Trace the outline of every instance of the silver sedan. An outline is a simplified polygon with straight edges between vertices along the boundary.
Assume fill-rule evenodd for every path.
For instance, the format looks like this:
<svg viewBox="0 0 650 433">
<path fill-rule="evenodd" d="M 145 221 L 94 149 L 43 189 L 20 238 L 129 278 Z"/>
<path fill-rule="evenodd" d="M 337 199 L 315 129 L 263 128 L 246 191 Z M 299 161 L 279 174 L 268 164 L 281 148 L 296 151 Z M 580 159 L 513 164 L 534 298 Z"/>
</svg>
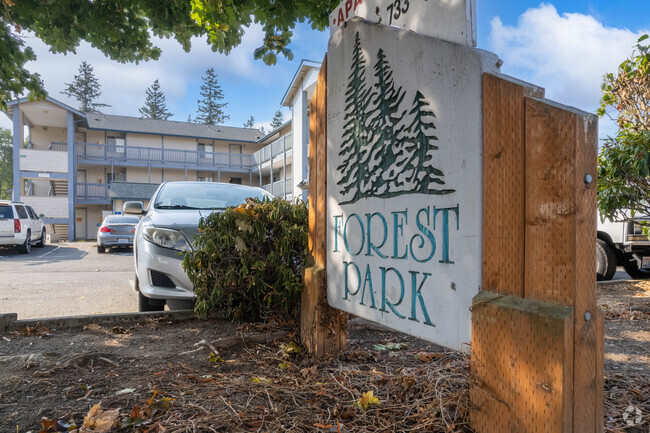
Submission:
<svg viewBox="0 0 650 433">
<path fill-rule="evenodd" d="M 110 215 L 105 217 L 97 232 L 97 245 L 98 253 L 103 253 L 107 248 L 114 247 L 127 248 L 132 246 L 136 226 L 139 222 L 139 218 L 136 216 Z"/>
<path fill-rule="evenodd" d="M 269 194 L 260 188 L 233 184 L 210 182 L 170 182 L 162 184 L 154 194 L 145 214 L 141 202 L 125 202 L 124 213 L 135 215 L 144 215 L 136 229 L 134 244 L 134 254 L 136 271 L 135 286 L 139 293 L 139 311 L 161 311 L 167 303 L 169 309 L 192 309 L 194 304 L 194 295 L 193 286 L 182 267 L 182 253 L 193 251 L 194 238 L 198 233 L 199 221 L 214 212 L 222 211 L 228 207 L 244 204 L 247 198 L 272 198 Z"/>
</svg>

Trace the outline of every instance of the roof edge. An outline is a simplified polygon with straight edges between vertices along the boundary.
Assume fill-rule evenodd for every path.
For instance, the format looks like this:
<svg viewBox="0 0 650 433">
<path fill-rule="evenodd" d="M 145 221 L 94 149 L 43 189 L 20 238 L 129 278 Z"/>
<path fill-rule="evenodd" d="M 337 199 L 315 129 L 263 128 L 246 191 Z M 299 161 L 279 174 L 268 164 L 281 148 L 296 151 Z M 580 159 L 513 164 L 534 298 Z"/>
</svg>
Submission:
<svg viewBox="0 0 650 433">
<path fill-rule="evenodd" d="M 300 64 L 291 81 L 281 101 L 281 106 L 288 106 L 288 100 L 294 86 L 300 75 L 306 67 L 313 68 L 320 68 L 323 62 L 318 62 L 310 60 L 303 59 Z"/>
<path fill-rule="evenodd" d="M 7 103 L 7 106 L 13 106 L 36 101 L 40 101 L 44 100 L 59 106 L 80 116 L 86 119 L 86 114 L 63 103 L 49 96 L 44 97 L 46 98 L 31 100 L 27 97 L 14 100 Z"/>
</svg>

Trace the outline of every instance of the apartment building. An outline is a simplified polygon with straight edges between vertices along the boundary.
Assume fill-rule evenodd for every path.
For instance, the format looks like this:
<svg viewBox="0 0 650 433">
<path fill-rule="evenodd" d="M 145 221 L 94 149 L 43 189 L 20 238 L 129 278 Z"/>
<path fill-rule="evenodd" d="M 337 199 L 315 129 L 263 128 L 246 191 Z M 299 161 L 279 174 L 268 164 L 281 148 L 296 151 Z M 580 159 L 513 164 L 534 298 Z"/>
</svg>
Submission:
<svg viewBox="0 0 650 433">
<path fill-rule="evenodd" d="M 8 103 L 7 115 L 13 120 L 14 176 L 13 199 L 24 201 L 45 217 L 48 231 L 73 240 L 95 239 L 98 226 L 105 215 L 120 212 L 125 201 L 138 200 L 147 201 L 161 182 L 185 180 L 230 182 L 262 187 L 274 195 L 290 200 L 307 198 L 304 186 L 308 181 L 307 160 L 309 137 L 308 103 L 313 93 L 320 64 L 303 60 L 282 101 L 282 105 L 292 108 L 292 118 L 286 124 L 264 136 L 256 129 L 156 120 L 106 114 L 84 113 L 50 97 L 37 101 L 22 99 Z"/>
</svg>

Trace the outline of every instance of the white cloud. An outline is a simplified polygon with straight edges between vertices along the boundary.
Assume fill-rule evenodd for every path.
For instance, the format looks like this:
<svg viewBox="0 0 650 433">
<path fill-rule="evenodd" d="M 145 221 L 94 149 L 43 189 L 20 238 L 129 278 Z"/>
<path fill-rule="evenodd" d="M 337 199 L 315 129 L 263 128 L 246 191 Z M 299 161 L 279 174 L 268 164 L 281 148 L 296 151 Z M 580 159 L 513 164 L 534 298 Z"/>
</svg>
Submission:
<svg viewBox="0 0 650 433">
<path fill-rule="evenodd" d="M 567 13 L 560 16 L 553 5 L 542 4 L 538 7 L 530 9 L 520 16 L 516 26 L 504 25 L 498 16 L 491 21 L 491 49 L 504 60 L 503 72 L 546 88 L 547 98 L 591 112 L 597 108 L 601 96 L 600 89 L 603 75 L 607 72 L 615 72 L 621 61 L 630 56 L 637 40 L 644 32 L 635 33 L 627 29 L 606 27 L 592 16 L 576 13 Z M 612 122 L 601 119 L 600 136 L 613 135 L 616 129 Z"/>
</svg>

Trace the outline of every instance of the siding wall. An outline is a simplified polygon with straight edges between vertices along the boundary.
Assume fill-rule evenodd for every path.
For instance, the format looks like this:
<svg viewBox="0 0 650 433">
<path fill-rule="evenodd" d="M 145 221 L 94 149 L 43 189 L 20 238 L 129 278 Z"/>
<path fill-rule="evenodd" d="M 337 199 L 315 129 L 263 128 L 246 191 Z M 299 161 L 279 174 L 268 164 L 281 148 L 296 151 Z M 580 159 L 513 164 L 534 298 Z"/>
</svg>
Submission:
<svg viewBox="0 0 650 433">
<path fill-rule="evenodd" d="M 128 167 L 127 169 L 126 178 L 128 182 L 145 183 L 149 183 L 158 184 L 162 182 L 162 170 L 158 168 L 151 168 L 150 173 L 148 168 L 134 167 Z"/>
<path fill-rule="evenodd" d="M 292 105 L 292 147 L 293 155 L 292 168 L 293 190 L 292 192 L 294 196 L 299 196 L 301 191 L 297 185 L 302 181 L 303 173 L 303 147 L 302 143 L 303 137 L 303 133 L 308 135 L 309 131 L 302 131 L 303 119 L 302 91 L 298 91 Z"/>
<path fill-rule="evenodd" d="M 29 149 L 20 148 L 20 170 L 23 171 L 49 172 L 66 173 L 68 172 L 68 167 L 67 152 Z"/>
<path fill-rule="evenodd" d="M 68 202 L 67 197 L 47 197 L 25 196 L 20 199 L 26 204 L 32 206 L 32 207 L 38 215 L 43 214 L 48 218 L 68 218 Z"/>
<path fill-rule="evenodd" d="M 192 138 L 178 137 L 173 137 L 165 136 L 164 143 L 165 149 L 171 149 L 188 150 L 195 151 L 197 150 L 196 139 Z"/>
<path fill-rule="evenodd" d="M 50 127 L 45 131 L 42 126 L 35 126 L 30 129 L 30 133 L 31 141 L 33 145 L 33 149 L 47 150 L 52 142 L 67 142 L 67 135 L 64 128 Z"/>
<path fill-rule="evenodd" d="M 128 133 L 126 138 L 127 146 L 135 146 L 153 148 L 162 148 L 162 137 L 159 135 L 150 135 L 142 134 Z"/>
<path fill-rule="evenodd" d="M 171 169 L 165 169 L 164 172 L 164 180 L 165 182 L 172 181 L 182 181 L 186 180 L 185 178 L 185 171 L 183 170 Z M 188 178 L 187 180 L 195 180 L 196 178 L 196 174 L 194 174 L 194 178 L 189 178 L 190 174 L 188 170 Z"/>
<path fill-rule="evenodd" d="M 105 134 L 103 131 L 96 131 L 92 130 L 94 131 L 87 131 L 86 134 L 86 142 L 89 143 L 99 143 L 104 144 Z"/>
</svg>

